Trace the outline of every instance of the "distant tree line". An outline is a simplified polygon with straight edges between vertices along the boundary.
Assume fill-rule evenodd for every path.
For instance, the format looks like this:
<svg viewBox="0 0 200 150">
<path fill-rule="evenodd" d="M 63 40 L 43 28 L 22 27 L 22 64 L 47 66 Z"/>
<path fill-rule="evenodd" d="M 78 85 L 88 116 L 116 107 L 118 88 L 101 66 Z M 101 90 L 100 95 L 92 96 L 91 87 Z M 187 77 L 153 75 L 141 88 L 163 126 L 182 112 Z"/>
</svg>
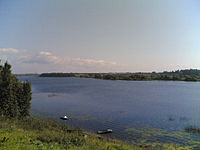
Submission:
<svg viewBox="0 0 200 150">
<path fill-rule="evenodd" d="M 24 82 L 22 82 L 15 76 L 11 73 L 11 65 L 6 62 L 5 64 L 1 65 L 0 66 L 0 115 L 5 117 L 12 118 L 19 118 L 27 116 L 29 116 L 29 112 L 31 103 L 31 94 L 32 96 L 31 90 L 31 86 L 29 82 L 28 81 Z"/>
<path fill-rule="evenodd" d="M 150 80 L 157 80 L 176 81 L 200 81 L 200 70 L 194 69 L 187 69 L 185 70 L 180 70 L 168 72 L 167 71 L 156 73 L 157 72 L 148 73 L 144 73 L 140 72 L 136 73 L 44 73 L 39 76 L 41 77 L 71 77 L 90 78 L 102 79 L 111 80 L 133 80 L 137 81 Z"/>
</svg>

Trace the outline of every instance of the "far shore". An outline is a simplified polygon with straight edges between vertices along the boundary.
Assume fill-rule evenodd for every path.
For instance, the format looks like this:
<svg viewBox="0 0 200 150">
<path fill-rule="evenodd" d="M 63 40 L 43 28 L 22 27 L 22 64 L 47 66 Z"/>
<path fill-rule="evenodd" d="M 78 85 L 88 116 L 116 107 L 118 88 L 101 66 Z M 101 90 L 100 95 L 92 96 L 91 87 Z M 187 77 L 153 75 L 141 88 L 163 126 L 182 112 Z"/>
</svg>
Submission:
<svg viewBox="0 0 200 150">
<path fill-rule="evenodd" d="M 200 81 L 200 70 L 194 69 L 184 69 L 186 70 L 169 71 L 171 72 L 166 71 L 157 73 L 157 72 L 146 73 L 142 72 L 132 73 L 126 72 L 128 73 L 50 73 L 34 74 L 28 73 L 30 74 L 15 74 L 18 76 L 26 76 L 45 77 L 67 77 L 86 78 L 91 78 L 109 80 L 119 80 L 138 81 L 189 81 L 193 82 Z"/>
</svg>

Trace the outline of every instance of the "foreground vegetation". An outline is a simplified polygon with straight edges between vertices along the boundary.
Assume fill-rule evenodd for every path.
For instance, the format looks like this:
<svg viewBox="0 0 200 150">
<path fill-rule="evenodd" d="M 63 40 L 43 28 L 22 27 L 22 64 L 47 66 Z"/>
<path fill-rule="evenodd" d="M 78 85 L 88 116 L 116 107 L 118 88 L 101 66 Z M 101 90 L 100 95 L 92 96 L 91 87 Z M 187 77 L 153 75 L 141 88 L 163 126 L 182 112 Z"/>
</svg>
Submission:
<svg viewBox="0 0 200 150">
<path fill-rule="evenodd" d="M 0 149 L 5 150 L 64 150 L 180 150 L 199 149 L 199 147 L 195 148 L 189 147 L 181 147 L 171 144 L 152 144 L 152 146 L 143 144 L 136 146 L 129 145 L 121 141 L 111 139 L 93 134 L 83 131 L 78 128 L 70 128 L 65 124 L 52 120 L 42 119 L 39 117 L 26 117 L 21 120 L 17 119 L 6 119 L 0 116 Z"/>
<path fill-rule="evenodd" d="M 11 150 L 31 150 L 35 149 L 48 150 L 46 149 L 59 150 L 65 149 L 72 150 L 143 150 L 143 148 L 130 146 L 123 143 L 119 141 L 101 137 L 81 131 L 80 129 L 70 129 L 65 125 L 56 121 L 39 119 L 34 117 L 29 117 L 22 120 L 7 120 L 3 118 L 0 118 L 0 149 Z"/>
<path fill-rule="evenodd" d="M 151 73 L 44 73 L 39 76 L 42 77 L 73 77 L 90 78 L 102 79 L 111 80 L 134 80 L 138 81 L 153 80 L 157 80 L 176 81 L 200 81 L 200 70 L 194 69 L 189 69 L 185 70 L 180 70 L 169 72 L 165 71 L 160 73 L 153 72 Z"/>
</svg>

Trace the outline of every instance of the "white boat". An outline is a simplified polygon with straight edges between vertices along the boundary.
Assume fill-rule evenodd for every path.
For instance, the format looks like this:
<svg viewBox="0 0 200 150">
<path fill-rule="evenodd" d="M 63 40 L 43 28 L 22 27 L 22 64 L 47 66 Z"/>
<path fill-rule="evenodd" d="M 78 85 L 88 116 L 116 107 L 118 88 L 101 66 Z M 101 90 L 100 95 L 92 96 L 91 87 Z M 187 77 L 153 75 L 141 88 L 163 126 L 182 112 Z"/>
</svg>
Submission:
<svg viewBox="0 0 200 150">
<path fill-rule="evenodd" d="M 68 117 L 66 115 L 62 117 L 59 118 L 63 120 L 68 120 Z"/>
<path fill-rule="evenodd" d="M 99 130 L 98 129 L 97 134 L 103 134 L 112 133 L 114 131 L 111 129 L 108 129 L 104 130 Z"/>
</svg>

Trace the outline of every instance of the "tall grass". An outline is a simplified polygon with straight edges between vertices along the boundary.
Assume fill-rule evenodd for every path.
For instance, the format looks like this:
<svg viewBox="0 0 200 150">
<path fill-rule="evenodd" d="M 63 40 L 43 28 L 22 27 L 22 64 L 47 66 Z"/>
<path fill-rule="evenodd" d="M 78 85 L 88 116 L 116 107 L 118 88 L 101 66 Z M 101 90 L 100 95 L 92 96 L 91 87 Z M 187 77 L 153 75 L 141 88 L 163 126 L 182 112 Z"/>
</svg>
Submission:
<svg viewBox="0 0 200 150">
<path fill-rule="evenodd" d="M 50 120 L 46 120 L 36 117 L 28 117 L 20 120 L 0 118 L 0 149 L 11 150 L 33 150 L 37 149 L 46 150 L 65 150 L 63 149 L 72 150 L 143 150 L 143 148 L 135 147 L 128 145 L 116 140 L 100 138 L 96 135 L 95 135 L 81 131 L 79 128 L 73 128 L 75 129 L 70 128 L 65 124 L 56 121 Z"/>
</svg>

